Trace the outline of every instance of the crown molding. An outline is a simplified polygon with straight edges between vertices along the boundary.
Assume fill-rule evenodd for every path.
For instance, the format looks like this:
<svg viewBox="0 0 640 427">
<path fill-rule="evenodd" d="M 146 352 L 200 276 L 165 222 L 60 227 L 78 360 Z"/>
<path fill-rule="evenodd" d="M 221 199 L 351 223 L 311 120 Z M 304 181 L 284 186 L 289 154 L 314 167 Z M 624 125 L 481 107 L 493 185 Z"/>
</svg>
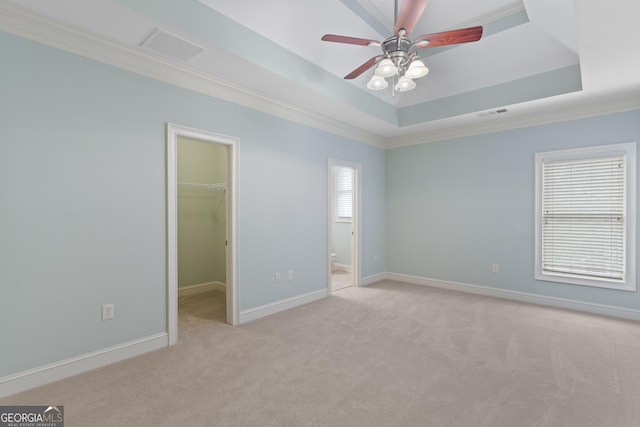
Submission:
<svg viewBox="0 0 640 427">
<path fill-rule="evenodd" d="M 145 52 L 102 37 L 94 33 L 53 20 L 41 14 L 13 4 L 0 3 L 0 30 L 45 45 L 81 56 L 157 80 L 237 104 L 275 116 L 352 139 L 381 148 L 386 148 L 385 138 L 299 106 L 279 101 L 247 88 L 199 71 L 192 68 Z"/>
<path fill-rule="evenodd" d="M 508 106 L 508 113 L 503 116 L 493 116 L 480 119 L 477 113 L 440 121 L 449 123 L 433 129 L 387 139 L 387 148 L 390 149 L 484 134 L 593 117 L 640 109 L 640 87 L 634 87 L 607 93 L 591 94 L 580 92 L 556 96 L 550 103 L 548 99 L 539 100 Z"/>
</svg>

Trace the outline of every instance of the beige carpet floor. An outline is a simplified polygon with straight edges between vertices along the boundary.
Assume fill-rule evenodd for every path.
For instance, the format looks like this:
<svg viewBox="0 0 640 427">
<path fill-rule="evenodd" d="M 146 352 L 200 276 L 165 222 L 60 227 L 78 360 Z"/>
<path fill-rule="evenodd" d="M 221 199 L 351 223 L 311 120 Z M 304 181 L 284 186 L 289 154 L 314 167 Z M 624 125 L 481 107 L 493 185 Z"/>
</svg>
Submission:
<svg viewBox="0 0 640 427">
<path fill-rule="evenodd" d="M 326 299 L 233 328 L 223 324 L 223 294 L 211 292 L 181 300 L 179 344 L 0 400 L 0 404 L 65 404 L 66 426 L 551 426 L 640 426 L 640 327 L 638 323 L 405 284 L 384 281 L 366 288 L 347 288 Z"/>
<path fill-rule="evenodd" d="M 353 286 L 353 274 L 350 272 L 339 270 L 335 270 L 337 271 L 332 271 L 332 280 L 331 287 L 333 292 L 349 287 Z"/>
</svg>

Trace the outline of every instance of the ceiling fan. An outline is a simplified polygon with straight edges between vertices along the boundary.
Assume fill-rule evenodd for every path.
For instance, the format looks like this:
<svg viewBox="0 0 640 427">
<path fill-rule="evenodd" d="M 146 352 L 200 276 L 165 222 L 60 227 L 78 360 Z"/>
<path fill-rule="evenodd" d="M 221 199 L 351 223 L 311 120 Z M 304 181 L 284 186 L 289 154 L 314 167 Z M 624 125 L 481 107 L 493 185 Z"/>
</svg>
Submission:
<svg viewBox="0 0 640 427">
<path fill-rule="evenodd" d="M 383 53 L 372 58 L 345 76 L 344 79 L 354 79 L 375 65 L 379 64 L 367 86 L 371 90 L 384 90 L 388 85 L 386 78 L 391 77 L 397 77 L 397 82 L 394 87 L 396 91 L 407 91 L 415 88 L 416 84 L 413 80 L 425 76 L 429 71 L 415 51 L 421 48 L 430 48 L 478 41 L 482 37 L 483 27 L 479 26 L 418 36 L 413 42 L 408 37 L 423 13 L 428 0 L 404 0 L 399 16 L 397 12 L 399 0 L 395 0 L 395 12 L 393 16 L 397 17 L 394 28 L 394 35 L 381 42 L 374 40 L 345 36 L 327 34 L 322 37 L 323 41 L 369 46 L 381 46 Z"/>
</svg>

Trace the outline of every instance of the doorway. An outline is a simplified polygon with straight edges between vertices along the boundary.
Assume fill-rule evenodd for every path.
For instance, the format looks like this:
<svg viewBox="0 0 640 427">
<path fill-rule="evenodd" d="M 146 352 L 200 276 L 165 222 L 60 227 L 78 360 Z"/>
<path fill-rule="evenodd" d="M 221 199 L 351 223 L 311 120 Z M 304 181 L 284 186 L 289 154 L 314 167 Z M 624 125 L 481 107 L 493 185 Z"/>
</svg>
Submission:
<svg viewBox="0 0 640 427">
<path fill-rule="evenodd" d="M 197 292 L 199 288 L 224 288 L 226 295 L 226 323 L 233 325 L 238 324 L 237 243 L 237 139 L 226 136 L 172 124 L 167 124 L 167 288 L 168 316 L 167 329 L 170 346 L 178 342 L 178 298 L 179 282 L 184 291 Z M 212 159 L 210 165 L 199 165 L 200 175 L 192 170 L 179 174 L 179 156 L 185 156 L 185 147 L 196 151 L 190 155 L 199 161 Z M 185 244 L 185 238 L 179 239 L 179 229 L 184 233 L 197 233 L 206 237 L 197 244 Z M 208 265 L 201 263 L 195 267 L 197 257 L 207 257 L 212 261 Z M 189 216 L 196 220 L 185 226 L 189 218 L 180 218 L 179 209 L 183 210 L 182 216 Z M 189 271 L 180 271 L 179 265 L 190 265 Z M 215 229 L 214 223 L 223 228 Z M 182 254 L 179 260 L 179 247 Z"/>
<path fill-rule="evenodd" d="M 358 285 L 360 276 L 359 259 L 359 220 L 360 216 L 359 189 L 361 165 L 336 159 L 329 159 L 328 176 L 329 199 L 328 238 L 328 255 L 329 265 L 328 272 L 329 282 L 328 287 L 329 293 L 335 292 L 350 287 Z"/>
</svg>

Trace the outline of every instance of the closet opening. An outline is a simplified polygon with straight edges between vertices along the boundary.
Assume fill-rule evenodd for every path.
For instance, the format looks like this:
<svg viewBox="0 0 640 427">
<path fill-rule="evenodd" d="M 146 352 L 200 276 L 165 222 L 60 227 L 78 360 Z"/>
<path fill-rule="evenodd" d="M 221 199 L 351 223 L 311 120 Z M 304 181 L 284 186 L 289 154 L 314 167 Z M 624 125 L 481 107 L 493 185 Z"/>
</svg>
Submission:
<svg viewBox="0 0 640 427">
<path fill-rule="evenodd" d="M 175 344 L 178 339 L 178 322 L 216 321 L 233 325 L 238 323 L 237 279 L 235 249 L 237 245 L 236 175 L 237 139 L 225 136 L 169 124 L 167 128 L 167 211 L 168 260 L 167 273 L 168 281 L 168 327 L 169 345 Z"/>
</svg>

